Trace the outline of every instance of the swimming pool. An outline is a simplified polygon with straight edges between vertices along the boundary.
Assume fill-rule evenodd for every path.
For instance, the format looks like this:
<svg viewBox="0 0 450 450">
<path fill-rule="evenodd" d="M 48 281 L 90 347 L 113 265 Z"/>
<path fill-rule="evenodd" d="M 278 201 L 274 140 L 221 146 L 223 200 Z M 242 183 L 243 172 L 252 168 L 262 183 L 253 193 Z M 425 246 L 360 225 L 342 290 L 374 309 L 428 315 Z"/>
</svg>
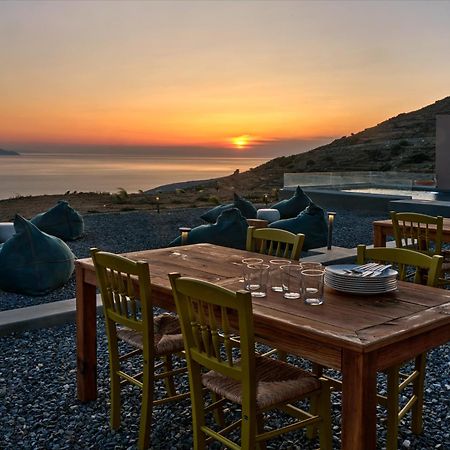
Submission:
<svg viewBox="0 0 450 450">
<path fill-rule="evenodd" d="M 377 194 L 399 196 L 409 196 L 413 199 L 424 200 L 450 200 L 450 195 L 441 193 L 436 191 L 416 190 L 396 189 L 377 187 L 370 188 L 366 187 L 367 188 L 362 188 L 342 189 L 343 192 L 351 192 L 373 194 Z"/>
</svg>

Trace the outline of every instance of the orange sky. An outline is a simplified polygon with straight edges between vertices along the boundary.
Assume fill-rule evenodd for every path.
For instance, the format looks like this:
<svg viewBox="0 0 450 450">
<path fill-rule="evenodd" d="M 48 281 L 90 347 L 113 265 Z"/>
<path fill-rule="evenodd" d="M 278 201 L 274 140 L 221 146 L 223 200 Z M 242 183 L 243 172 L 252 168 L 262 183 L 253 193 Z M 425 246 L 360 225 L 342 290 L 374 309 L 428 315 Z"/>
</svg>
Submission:
<svg viewBox="0 0 450 450">
<path fill-rule="evenodd" d="M 449 95 L 450 55 L 450 2 L 193 2 L 76 2 L 11 2 L 0 2 L 0 148 L 39 143 L 135 145 L 192 145 L 246 147 L 244 140 L 236 141 L 237 136 L 247 136 L 246 140 L 272 141 L 340 136 L 359 131 L 398 113 L 415 109 Z"/>
</svg>

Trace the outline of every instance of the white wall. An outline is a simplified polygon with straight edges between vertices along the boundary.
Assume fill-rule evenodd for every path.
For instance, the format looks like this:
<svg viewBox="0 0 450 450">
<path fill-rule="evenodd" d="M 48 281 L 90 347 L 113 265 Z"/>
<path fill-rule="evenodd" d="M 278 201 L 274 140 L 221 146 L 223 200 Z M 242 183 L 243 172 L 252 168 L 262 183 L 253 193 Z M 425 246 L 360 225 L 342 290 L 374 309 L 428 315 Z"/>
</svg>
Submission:
<svg viewBox="0 0 450 450">
<path fill-rule="evenodd" d="M 436 115 L 436 168 L 435 168 L 437 184 L 437 189 L 442 190 L 450 191 L 450 115 Z"/>
</svg>

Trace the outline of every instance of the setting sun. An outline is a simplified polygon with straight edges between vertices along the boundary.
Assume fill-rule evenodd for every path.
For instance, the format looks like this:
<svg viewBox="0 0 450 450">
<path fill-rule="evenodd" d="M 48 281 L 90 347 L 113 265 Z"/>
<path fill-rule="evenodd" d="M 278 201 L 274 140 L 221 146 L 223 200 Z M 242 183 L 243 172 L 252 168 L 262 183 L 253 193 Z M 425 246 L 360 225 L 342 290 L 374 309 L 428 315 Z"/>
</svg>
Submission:
<svg viewBox="0 0 450 450">
<path fill-rule="evenodd" d="M 249 144 L 250 140 L 250 136 L 248 135 L 244 135 L 240 136 L 232 138 L 232 141 L 235 147 L 239 149 L 243 149 L 247 147 Z"/>
</svg>

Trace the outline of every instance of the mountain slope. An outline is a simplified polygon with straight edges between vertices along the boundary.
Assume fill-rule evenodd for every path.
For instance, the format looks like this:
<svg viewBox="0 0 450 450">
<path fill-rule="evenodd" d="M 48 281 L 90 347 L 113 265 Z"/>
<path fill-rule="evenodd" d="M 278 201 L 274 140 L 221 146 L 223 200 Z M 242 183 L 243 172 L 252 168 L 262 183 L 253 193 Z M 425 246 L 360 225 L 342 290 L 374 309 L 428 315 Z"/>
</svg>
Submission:
<svg viewBox="0 0 450 450">
<path fill-rule="evenodd" d="M 436 114 L 450 114 L 450 96 L 432 104 L 413 112 L 399 114 L 375 126 L 354 134 L 337 139 L 329 144 L 321 146 L 305 153 L 276 158 L 262 165 L 241 174 L 231 176 L 220 179 L 221 183 L 225 184 L 232 183 L 234 188 L 244 192 L 254 189 L 258 190 L 283 187 L 283 173 L 288 172 L 346 171 L 394 171 L 417 172 L 433 172 L 435 159 L 435 140 Z"/>
</svg>

